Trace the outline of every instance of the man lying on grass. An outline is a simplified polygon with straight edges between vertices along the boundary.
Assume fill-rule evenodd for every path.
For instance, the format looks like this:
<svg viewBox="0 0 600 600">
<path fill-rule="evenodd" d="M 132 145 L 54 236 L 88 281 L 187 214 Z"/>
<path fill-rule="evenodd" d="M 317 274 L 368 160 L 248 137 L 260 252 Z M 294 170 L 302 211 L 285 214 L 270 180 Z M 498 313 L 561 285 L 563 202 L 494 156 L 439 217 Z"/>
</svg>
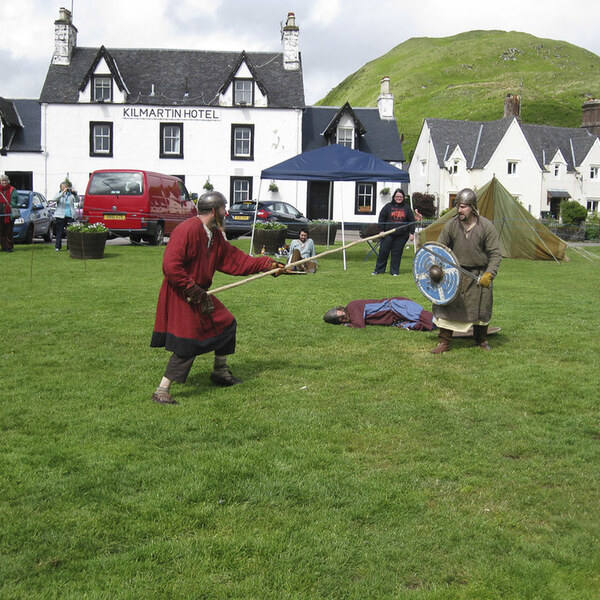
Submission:
<svg viewBox="0 0 600 600">
<path fill-rule="evenodd" d="M 285 266 L 265 256 L 251 257 L 227 242 L 220 228 L 225 216 L 226 197 L 217 191 L 203 194 L 197 202 L 198 215 L 183 222 L 174 229 L 164 253 L 163 266 L 164 278 L 159 295 L 151 347 L 164 347 L 173 353 L 162 379 L 151 399 L 160 404 L 177 404 L 170 394 L 171 381 L 185 382 L 196 356 L 214 351 L 214 367 L 209 379 L 216 385 L 231 386 L 240 383 L 227 366 L 227 356 L 234 353 L 236 342 L 236 319 L 216 297 L 207 295 L 206 291 L 211 286 L 213 276 L 216 270 L 232 275 L 247 275 L 280 268 L 273 276 L 279 275 Z"/>
<path fill-rule="evenodd" d="M 332 324 L 343 324 L 350 327 L 363 328 L 367 325 L 377 325 L 401 327 L 407 329 L 431 331 L 435 327 L 432 322 L 433 316 L 431 312 L 426 310 L 416 302 L 404 297 L 396 297 L 382 300 L 354 300 L 346 305 L 330 309 L 323 317 L 326 322 Z"/>
</svg>

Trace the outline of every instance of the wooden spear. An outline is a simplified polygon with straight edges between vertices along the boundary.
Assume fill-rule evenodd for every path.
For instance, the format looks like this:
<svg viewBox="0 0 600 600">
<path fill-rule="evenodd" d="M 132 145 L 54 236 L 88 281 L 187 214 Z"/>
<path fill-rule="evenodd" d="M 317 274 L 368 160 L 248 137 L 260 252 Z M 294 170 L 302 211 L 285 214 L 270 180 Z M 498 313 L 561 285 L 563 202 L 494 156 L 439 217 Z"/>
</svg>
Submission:
<svg viewBox="0 0 600 600">
<path fill-rule="evenodd" d="M 312 261 L 324 256 L 347 249 L 357 244 L 380 239 L 395 232 L 401 228 L 395 228 L 372 236 L 360 239 L 340 247 L 325 251 L 315 256 L 303 259 L 286 265 L 285 270 L 301 265 L 307 262 Z M 207 295 L 212 295 L 222 291 L 243 285 L 251 281 L 259 279 L 276 273 L 282 269 L 277 268 L 268 271 L 259 273 L 242 280 L 207 291 Z"/>
</svg>

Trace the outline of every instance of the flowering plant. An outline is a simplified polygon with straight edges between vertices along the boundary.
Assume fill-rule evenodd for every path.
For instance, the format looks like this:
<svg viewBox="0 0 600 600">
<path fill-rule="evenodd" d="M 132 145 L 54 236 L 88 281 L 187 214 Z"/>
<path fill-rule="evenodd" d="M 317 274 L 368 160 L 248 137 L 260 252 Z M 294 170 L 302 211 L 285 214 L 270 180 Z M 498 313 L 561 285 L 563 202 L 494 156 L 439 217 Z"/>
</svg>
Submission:
<svg viewBox="0 0 600 600">
<path fill-rule="evenodd" d="M 108 232 L 108 229 L 104 223 L 99 222 L 92 224 L 85 222 L 71 222 L 67 227 L 67 231 L 72 231 L 86 233 L 101 233 Z"/>
<path fill-rule="evenodd" d="M 276 222 L 255 222 L 255 229 L 270 230 L 280 230 L 287 229 L 287 226 L 284 224 Z"/>
</svg>

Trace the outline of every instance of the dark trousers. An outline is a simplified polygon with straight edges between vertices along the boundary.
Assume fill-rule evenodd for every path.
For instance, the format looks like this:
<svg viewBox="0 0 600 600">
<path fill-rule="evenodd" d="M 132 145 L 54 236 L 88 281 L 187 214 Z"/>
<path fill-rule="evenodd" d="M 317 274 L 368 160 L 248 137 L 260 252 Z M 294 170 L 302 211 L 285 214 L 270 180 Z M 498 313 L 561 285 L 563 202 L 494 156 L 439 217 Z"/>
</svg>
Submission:
<svg viewBox="0 0 600 600">
<path fill-rule="evenodd" d="M 181 356 L 173 353 L 168 362 L 164 375 L 167 379 L 180 383 L 184 383 L 188 376 L 196 356 Z M 231 340 L 213 351 L 216 356 L 226 356 L 235 353 L 236 340 L 234 335 Z"/>
<path fill-rule="evenodd" d="M 391 253 L 390 268 L 390 273 L 394 275 L 399 274 L 401 259 L 404 247 L 409 237 L 405 235 L 396 236 L 392 234 L 381 239 L 378 257 L 375 269 L 375 272 L 380 273 L 384 273 L 386 269 L 388 258 Z"/>
<path fill-rule="evenodd" d="M 70 217 L 66 217 L 62 218 L 56 218 L 56 233 L 55 248 L 60 249 L 62 245 L 62 241 L 64 234 L 64 232 L 69 223 L 74 220 Z"/>
<path fill-rule="evenodd" d="M 10 218 L 6 224 L 4 221 L 4 216 L 0 215 L 0 246 L 2 251 L 6 251 L 10 252 L 14 249 L 13 230 L 13 222 Z"/>
</svg>

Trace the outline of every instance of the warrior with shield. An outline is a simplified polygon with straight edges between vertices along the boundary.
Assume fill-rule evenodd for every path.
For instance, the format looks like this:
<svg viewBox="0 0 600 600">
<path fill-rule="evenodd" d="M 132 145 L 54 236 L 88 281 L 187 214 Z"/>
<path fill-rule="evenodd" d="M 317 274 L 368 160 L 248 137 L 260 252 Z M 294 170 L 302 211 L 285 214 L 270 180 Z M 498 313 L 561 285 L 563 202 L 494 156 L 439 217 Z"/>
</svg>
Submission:
<svg viewBox="0 0 600 600">
<path fill-rule="evenodd" d="M 490 351 L 487 339 L 487 331 L 492 312 L 492 282 L 498 271 L 502 256 L 498 235 L 492 222 L 477 213 L 477 198 L 473 190 L 466 188 L 459 192 L 456 198 L 457 214 L 445 224 L 438 239 L 438 243 L 448 247 L 454 254 L 459 264 L 455 266 L 461 272 L 458 293 L 450 303 L 433 305 L 434 324 L 439 328 L 438 339 L 439 343 L 431 352 L 438 355 L 449 350 L 454 332 L 466 332 L 472 327 L 475 344 L 483 350 Z"/>
</svg>

